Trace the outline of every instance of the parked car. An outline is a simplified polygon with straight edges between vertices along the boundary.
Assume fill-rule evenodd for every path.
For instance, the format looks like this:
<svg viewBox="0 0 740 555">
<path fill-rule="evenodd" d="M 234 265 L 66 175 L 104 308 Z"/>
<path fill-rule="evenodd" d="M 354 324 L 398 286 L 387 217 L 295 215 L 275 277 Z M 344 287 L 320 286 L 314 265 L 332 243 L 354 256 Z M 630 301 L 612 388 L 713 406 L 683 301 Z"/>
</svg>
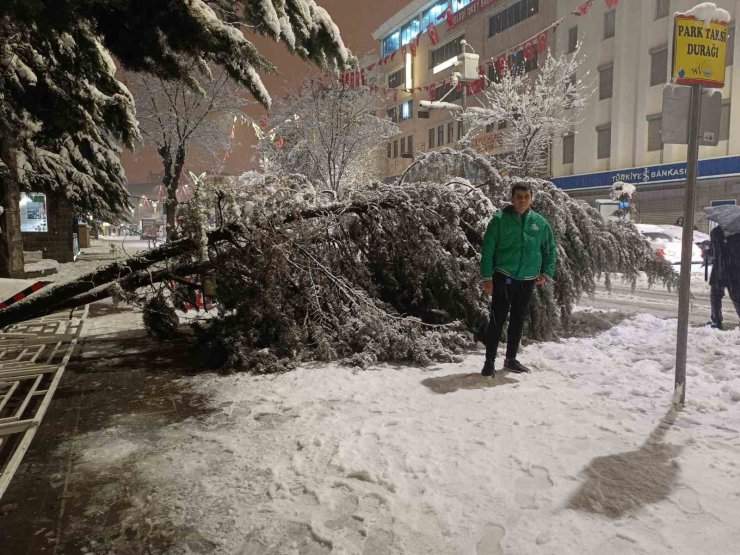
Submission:
<svg viewBox="0 0 740 555">
<path fill-rule="evenodd" d="M 673 265 L 680 265 L 681 259 L 683 227 L 673 225 L 635 224 L 638 230 L 646 238 L 657 255 L 663 258 Z M 702 249 L 697 244 L 709 239 L 709 235 L 698 231 L 694 231 L 692 245 L 692 265 L 697 267 L 703 265 Z"/>
</svg>

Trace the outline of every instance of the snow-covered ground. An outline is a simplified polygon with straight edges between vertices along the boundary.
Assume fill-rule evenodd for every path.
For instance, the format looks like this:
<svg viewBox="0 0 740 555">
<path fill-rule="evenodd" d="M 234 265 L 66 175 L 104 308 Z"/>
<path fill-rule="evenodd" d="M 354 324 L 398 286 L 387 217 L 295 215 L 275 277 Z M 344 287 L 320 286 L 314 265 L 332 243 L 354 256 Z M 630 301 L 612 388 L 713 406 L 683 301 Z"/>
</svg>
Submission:
<svg viewBox="0 0 740 555">
<path fill-rule="evenodd" d="M 683 412 L 671 413 L 676 321 L 640 314 L 594 337 L 533 345 L 524 349 L 520 359 L 536 368 L 531 375 L 478 376 L 482 354 L 471 353 L 462 364 L 446 364 L 427 369 L 386 366 L 363 372 L 331 365 L 315 365 L 282 375 L 202 375 L 183 382 L 209 398 L 215 412 L 164 427 L 145 427 L 126 416 L 112 416 L 110 427 L 77 440 L 78 465 L 95 475 L 140 482 L 123 517 L 136 520 L 132 513 L 145 512 L 151 530 L 191 530 L 187 536 L 175 534 L 176 551 L 254 554 L 384 553 L 497 554 L 630 553 L 727 554 L 740 552 L 740 332 L 690 328 L 687 404 Z M 116 327 L 103 316 L 96 325 Z"/>
</svg>

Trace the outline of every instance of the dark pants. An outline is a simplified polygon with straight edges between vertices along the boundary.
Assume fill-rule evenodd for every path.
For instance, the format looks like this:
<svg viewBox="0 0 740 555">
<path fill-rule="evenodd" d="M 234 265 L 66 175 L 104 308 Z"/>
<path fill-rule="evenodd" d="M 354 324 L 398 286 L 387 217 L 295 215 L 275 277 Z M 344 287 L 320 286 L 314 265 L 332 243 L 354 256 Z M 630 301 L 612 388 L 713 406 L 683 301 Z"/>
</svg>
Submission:
<svg viewBox="0 0 740 555">
<path fill-rule="evenodd" d="M 493 291 L 489 324 L 486 331 L 486 359 L 494 362 L 506 319 L 509 315 L 509 323 L 507 333 L 507 345 L 506 358 L 515 359 L 517 355 L 529 302 L 534 288 L 534 280 L 522 281 L 513 280 L 500 273 L 493 273 Z"/>
<path fill-rule="evenodd" d="M 722 300 L 724 297 L 725 291 L 725 287 L 717 285 L 712 285 L 710 290 L 711 320 L 712 324 L 717 325 L 721 325 L 723 320 L 722 313 Z M 734 294 L 732 290 L 730 290 L 730 297 L 733 303 L 739 318 L 740 318 L 740 295 Z"/>
</svg>

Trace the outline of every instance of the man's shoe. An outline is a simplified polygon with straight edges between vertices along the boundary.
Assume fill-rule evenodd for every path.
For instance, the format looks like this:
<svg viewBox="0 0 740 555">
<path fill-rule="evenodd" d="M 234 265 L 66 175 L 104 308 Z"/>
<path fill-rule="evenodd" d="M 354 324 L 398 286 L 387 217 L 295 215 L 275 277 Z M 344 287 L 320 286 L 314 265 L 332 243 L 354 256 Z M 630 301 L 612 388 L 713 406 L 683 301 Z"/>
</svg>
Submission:
<svg viewBox="0 0 740 555">
<path fill-rule="evenodd" d="M 490 377 L 495 377 L 496 371 L 494 365 L 494 361 L 486 360 L 480 375 Z"/>
<path fill-rule="evenodd" d="M 527 373 L 531 371 L 515 359 L 505 359 L 504 365 L 504 369 L 517 373 Z"/>
<path fill-rule="evenodd" d="M 723 326 L 721 320 L 720 322 L 710 321 L 706 323 L 712 328 L 722 330 Z"/>
</svg>

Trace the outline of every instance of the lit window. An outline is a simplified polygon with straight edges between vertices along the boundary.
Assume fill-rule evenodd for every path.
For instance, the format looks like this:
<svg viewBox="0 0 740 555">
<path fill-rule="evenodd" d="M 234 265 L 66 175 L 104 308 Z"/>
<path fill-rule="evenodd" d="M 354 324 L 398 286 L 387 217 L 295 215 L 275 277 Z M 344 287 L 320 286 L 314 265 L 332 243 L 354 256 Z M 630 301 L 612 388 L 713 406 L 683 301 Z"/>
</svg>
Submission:
<svg viewBox="0 0 740 555">
<path fill-rule="evenodd" d="M 47 210 L 46 195 L 42 193 L 21 193 L 20 204 L 19 202 L 21 231 L 24 232 L 48 232 Z"/>
<path fill-rule="evenodd" d="M 440 19 L 443 13 L 449 8 L 449 1 L 443 1 L 437 3 L 425 12 L 422 16 L 421 29 L 425 30 L 430 24 L 435 26 L 440 23 Z"/>
<path fill-rule="evenodd" d="M 409 100 L 401 104 L 400 109 L 400 120 L 403 121 L 411 119 L 413 116 L 413 100 Z"/>
<path fill-rule="evenodd" d="M 391 54 L 397 50 L 400 46 L 400 31 L 396 31 L 384 39 L 383 44 L 383 58 Z"/>
<path fill-rule="evenodd" d="M 418 18 L 411 21 L 402 28 L 401 35 L 401 45 L 405 45 L 408 44 L 418 36 L 420 32 L 420 22 Z"/>
</svg>

